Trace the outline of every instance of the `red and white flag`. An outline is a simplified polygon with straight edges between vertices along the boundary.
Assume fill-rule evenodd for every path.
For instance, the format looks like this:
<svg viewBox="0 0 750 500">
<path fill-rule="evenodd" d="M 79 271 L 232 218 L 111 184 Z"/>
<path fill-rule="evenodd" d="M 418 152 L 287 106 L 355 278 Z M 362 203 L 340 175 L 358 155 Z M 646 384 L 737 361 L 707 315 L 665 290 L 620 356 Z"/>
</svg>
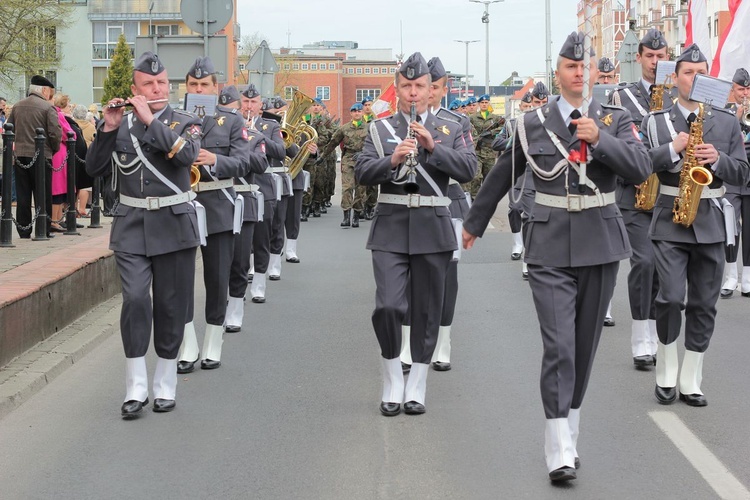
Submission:
<svg viewBox="0 0 750 500">
<path fill-rule="evenodd" d="M 396 93 L 394 84 L 392 83 L 375 101 L 372 106 L 373 113 L 379 118 L 389 116 L 395 113 L 396 109 Z"/>
<path fill-rule="evenodd" d="M 741 67 L 746 69 L 750 68 L 750 0 L 729 0 L 730 21 L 721 37 L 711 69 L 711 75 L 727 80 L 731 80 L 736 70 Z"/>
<path fill-rule="evenodd" d="M 708 23 L 706 0 L 690 0 L 688 6 L 688 12 L 686 26 L 686 36 L 685 47 L 689 47 L 693 43 L 697 44 L 700 49 L 709 61 L 712 55 L 712 53 Z"/>
</svg>

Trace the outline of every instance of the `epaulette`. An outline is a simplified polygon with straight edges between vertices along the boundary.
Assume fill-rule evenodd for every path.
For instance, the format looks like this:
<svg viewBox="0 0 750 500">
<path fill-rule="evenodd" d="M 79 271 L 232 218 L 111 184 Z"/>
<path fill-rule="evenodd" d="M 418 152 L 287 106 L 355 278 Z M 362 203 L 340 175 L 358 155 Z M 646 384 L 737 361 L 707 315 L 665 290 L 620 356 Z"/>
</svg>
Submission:
<svg viewBox="0 0 750 500">
<path fill-rule="evenodd" d="M 623 87 L 625 87 L 629 85 L 631 83 L 627 82 L 620 82 L 619 81 L 618 86 Z"/>
<path fill-rule="evenodd" d="M 665 113 L 672 111 L 672 110 L 671 106 L 670 108 L 663 109 L 655 111 L 649 112 L 654 115 Z"/>
<path fill-rule="evenodd" d="M 720 111 L 729 114 L 734 117 L 736 117 L 736 113 L 731 110 L 731 109 L 716 107 L 711 107 L 710 110 L 713 111 Z"/>
<path fill-rule="evenodd" d="M 615 109 L 627 112 L 629 113 L 629 112 L 625 107 L 612 104 L 599 103 L 602 108 Z"/>
<path fill-rule="evenodd" d="M 458 114 L 445 108 L 441 107 L 434 115 L 438 118 L 443 119 L 459 124 L 461 123 L 461 115 Z"/>
<path fill-rule="evenodd" d="M 396 116 L 395 114 L 391 115 L 390 115 L 378 118 L 375 119 L 368 123 L 378 122 L 383 120 L 390 119 Z"/>
<path fill-rule="evenodd" d="M 177 108 L 173 108 L 172 111 L 177 114 L 180 115 L 190 118 L 198 118 L 198 115 L 195 114 L 185 110 Z"/>
</svg>

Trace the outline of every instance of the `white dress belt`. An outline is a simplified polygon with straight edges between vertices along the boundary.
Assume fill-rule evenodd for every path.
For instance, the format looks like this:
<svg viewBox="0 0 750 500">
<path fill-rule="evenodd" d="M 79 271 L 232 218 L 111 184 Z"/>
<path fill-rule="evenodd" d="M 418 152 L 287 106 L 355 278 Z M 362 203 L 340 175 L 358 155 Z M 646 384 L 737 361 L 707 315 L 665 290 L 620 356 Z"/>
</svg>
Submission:
<svg viewBox="0 0 750 500">
<path fill-rule="evenodd" d="M 572 212 L 614 204 L 616 200 L 615 192 L 602 193 L 601 196 L 593 195 L 578 195 L 570 194 L 566 196 L 560 195 L 552 195 L 537 191 L 535 195 L 535 203 L 541 205 L 557 208 L 563 208 Z"/>
<path fill-rule="evenodd" d="M 197 196 L 191 191 L 169 196 L 157 197 L 136 198 L 121 194 L 119 196 L 119 203 L 124 205 L 136 208 L 141 208 L 149 210 L 157 210 L 163 207 L 173 206 L 191 201 Z"/>
<path fill-rule="evenodd" d="M 378 198 L 378 203 L 402 205 L 412 208 L 429 207 L 437 207 L 442 206 L 446 207 L 450 206 L 451 202 L 450 198 L 443 196 L 425 196 L 417 194 L 402 195 L 394 194 L 380 194 Z"/>
<path fill-rule="evenodd" d="M 255 192 L 259 191 L 259 186 L 256 184 L 237 184 L 239 185 L 234 185 L 234 188 L 236 192 L 251 192 L 251 191 Z"/>
<path fill-rule="evenodd" d="M 724 196 L 726 189 L 723 185 L 721 187 L 713 189 L 708 189 L 704 188 L 701 193 L 701 199 L 720 198 Z M 668 196 L 679 197 L 679 188 L 677 187 L 660 184 L 660 193 Z"/>
<path fill-rule="evenodd" d="M 288 167 L 269 167 L 263 172 L 267 174 L 270 173 L 278 173 L 276 174 L 283 173 L 288 173 L 289 171 Z"/>
<path fill-rule="evenodd" d="M 192 190 L 197 193 L 199 192 L 217 190 L 221 189 L 225 189 L 233 187 L 234 183 L 233 179 L 225 179 L 221 180 L 208 182 L 200 182 L 193 187 Z"/>
</svg>

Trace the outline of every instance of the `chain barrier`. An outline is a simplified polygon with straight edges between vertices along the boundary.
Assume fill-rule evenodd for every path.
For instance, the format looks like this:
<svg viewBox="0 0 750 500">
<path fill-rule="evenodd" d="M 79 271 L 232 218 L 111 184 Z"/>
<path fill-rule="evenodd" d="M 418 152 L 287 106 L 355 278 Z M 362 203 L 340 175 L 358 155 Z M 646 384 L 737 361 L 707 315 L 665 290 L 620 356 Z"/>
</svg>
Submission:
<svg viewBox="0 0 750 500">
<path fill-rule="evenodd" d="M 15 165 L 22 169 L 29 169 L 34 165 L 39 154 L 39 150 L 35 150 L 35 151 L 34 155 L 29 164 L 24 164 L 16 157 L 15 161 Z"/>
<path fill-rule="evenodd" d="M 23 226 L 19 224 L 17 220 L 13 217 L 11 217 L 12 222 L 20 233 L 26 232 L 31 230 L 34 224 L 39 217 L 40 209 L 38 206 L 35 210 L 35 213 L 31 221 L 27 226 Z M 0 210 L 0 218 L 5 219 L 5 212 Z"/>
<path fill-rule="evenodd" d="M 59 168 L 52 167 L 52 171 L 55 172 L 59 172 L 68 166 L 67 165 L 70 151 L 66 151 L 66 156 L 63 162 Z"/>
</svg>

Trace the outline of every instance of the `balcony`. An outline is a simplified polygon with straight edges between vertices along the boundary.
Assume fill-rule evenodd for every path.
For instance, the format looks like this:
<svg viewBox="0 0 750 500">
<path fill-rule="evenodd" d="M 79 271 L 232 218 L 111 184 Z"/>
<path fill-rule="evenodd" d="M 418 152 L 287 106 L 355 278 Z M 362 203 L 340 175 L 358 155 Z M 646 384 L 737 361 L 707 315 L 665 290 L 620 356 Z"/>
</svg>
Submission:
<svg viewBox="0 0 750 500">
<path fill-rule="evenodd" d="M 657 9 L 651 9 L 649 12 L 649 25 L 654 26 L 663 25 L 662 14 L 661 10 Z"/>
<path fill-rule="evenodd" d="M 666 4 L 662 6 L 662 12 L 661 16 L 663 20 L 676 20 L 677 18 L 675 11 L 675 4 Z"/>
</svg>

